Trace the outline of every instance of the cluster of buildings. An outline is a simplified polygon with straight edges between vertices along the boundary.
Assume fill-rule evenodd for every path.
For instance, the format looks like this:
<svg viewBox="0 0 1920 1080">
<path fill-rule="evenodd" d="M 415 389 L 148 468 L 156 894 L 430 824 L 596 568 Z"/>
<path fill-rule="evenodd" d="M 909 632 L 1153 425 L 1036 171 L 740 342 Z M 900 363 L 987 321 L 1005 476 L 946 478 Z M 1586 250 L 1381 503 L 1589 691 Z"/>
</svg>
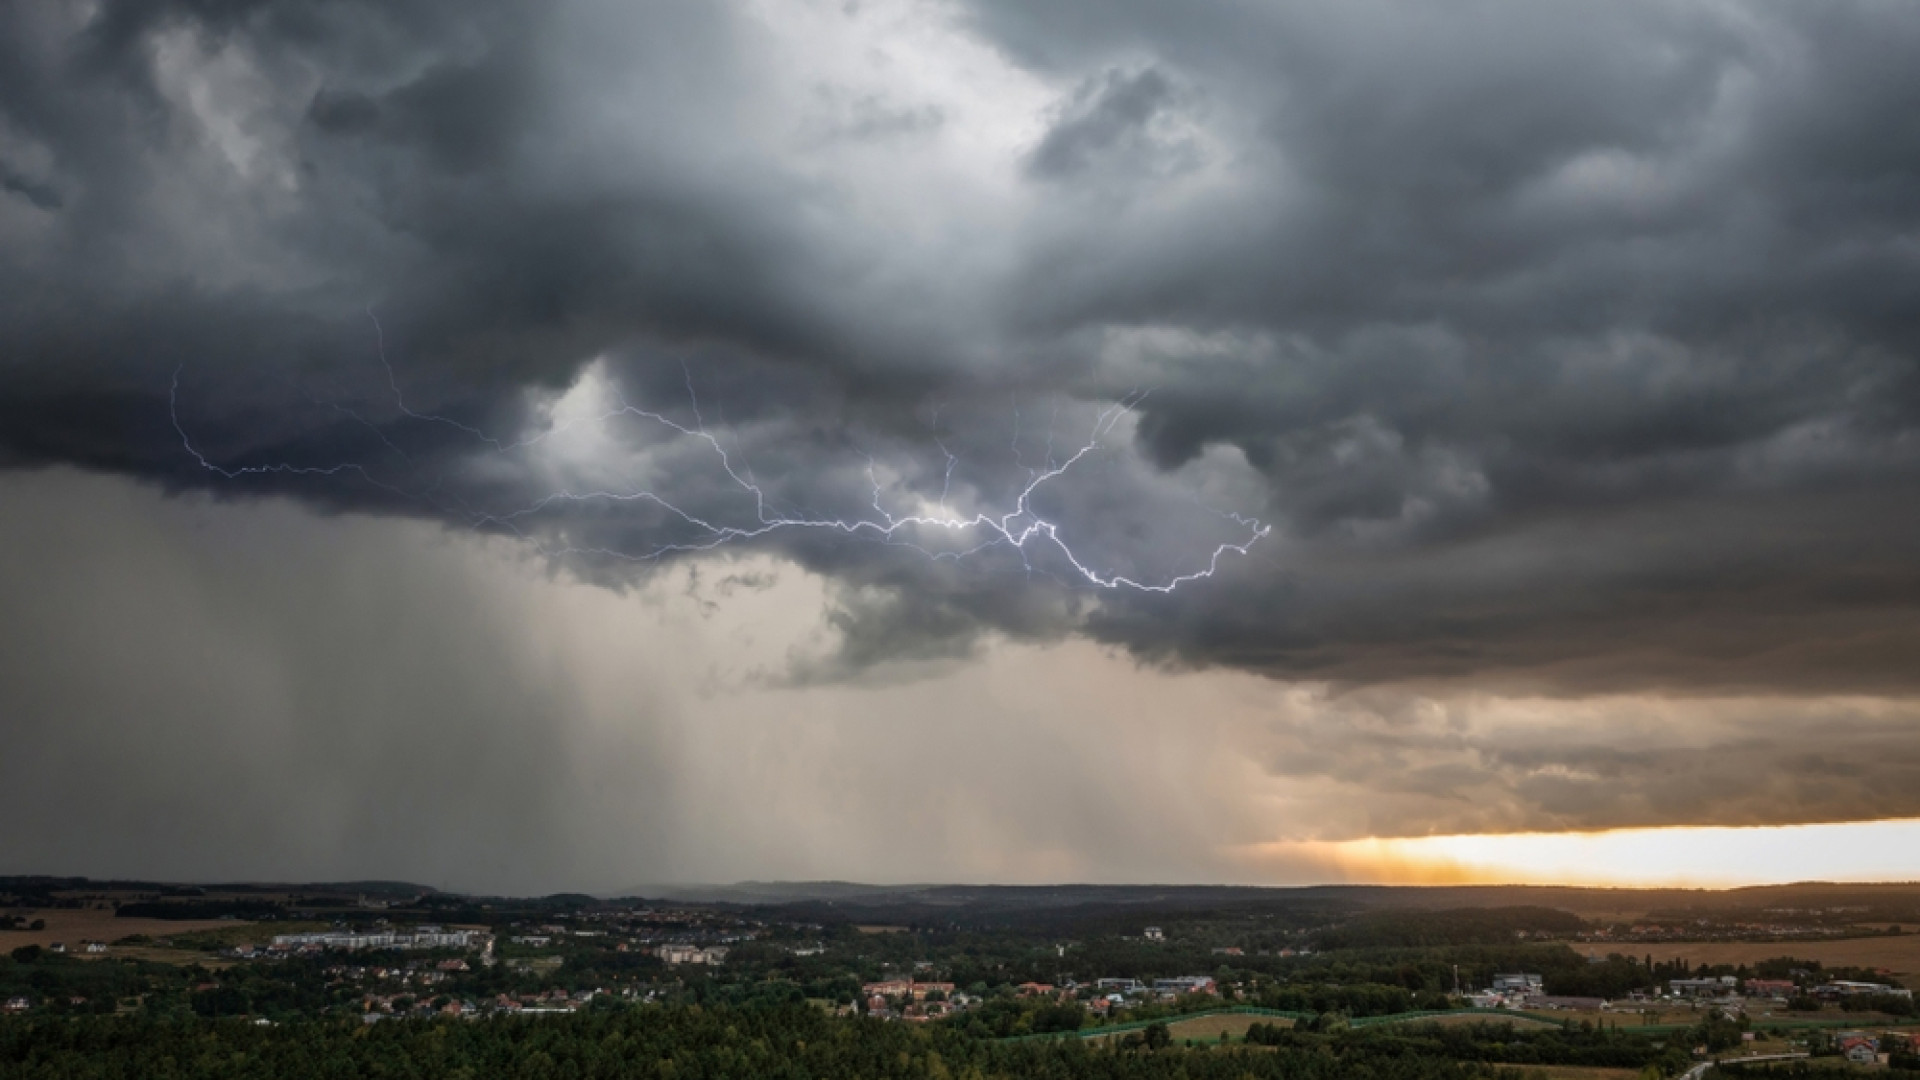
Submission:
<svg viewBox="0 0 1920 1080">
<path fill-rule="evenodd" d="M 1803 988 L 1790 979 L 1741 979 L 1730 975 L 1668 980 L 1666 996 L 1737 1012 L 1751 999 L 1760 998 L 1781 1001 L 1802 993 L 1827 1001 L 1840 1000 L 1851 997 L 1885 995 L 1912 997 L 1911 989 L 1883 983 L 1838 980 Z M 1469 1004 L 1479 1008 L 1508 1008 L 1596 1010 L 1612 1007 L 1612 1003 L 1601 998 L 1545 995 L 1542 976 L 1530 972 L 1495 975 L 1489 989 L 1466 995 Z M 1636 990 L 1631 999 L 1638 1002 L 1648 1001 L 1649 995 Z"/>
<path fill-rule="evenodd" d="M 1670 996 L 1684 998 L 1713 998 L 1734 996 L 1738 989 L 1738 980 L 1732 976 L 1672 979 L 1667 982 Z"/>
<path fill-rule="evenodd" d="M 640 908 L 621 910 L 550 914 L 551 922 L 532 925 L 517 923 L 508 939 L 514 945 L 536 948 L 548 947 L 567 939 L 610 939 L 616 952 L 643 951 L 673 964 L 719 964 L 731 945 L 760 938 L 765 923 L 711 912 L 687 910 Z"/>
<path fill-rule="evenodd" d="M 364 949 L 467 948 L 476 946 L 487 936 L 484 932 L 465 930 L 447 930 L 437 926 L 422 926 L 410 931 L 385 928 L 366 930 L 335 930 L 322 932 L 275 935 L 271 947 L 278 950 L 325 949 L 357 950 Z"/>
<path fill-rule="evenodd" d="M 1627 926 L 1581 931 L 1573 935 L 1578 941 L 1632 944 L 1677 941 L 1691 942 L 1712 941 L 1749 941 L 1757 939 L 1790 940 L 1814 940 L 1858 933 L 1851 926 L 1772 922 L 1689 920 L 1675 923 L 1641 923 Z"/>
<path fill-rule="evenodd" d="M 1283 957 L 1305 956 L 1314 954 L 1312 949 L 1303 947 L 1297 950 L 1291 946 L 1272 951 L 1257 950 L 1254 955 L 1271 955 Z M 1246 948 L 1239 946 L 1211 947 L 1211 954 L 1220 956 L 1239 957 L 1248 955 Z M 1163 942 L 1167 939 L 1164 929 L 1158 926 L 1148 926 L 1143 929 L 1142 939 L 1149 942 Z"/>
<path fill-rule="evenodd" d="M 405 1016 L 441 1015 L 473 1019 L 486 1016 L 519 1015 L 531 1016 L 577 1012 L 590 1006 L 596 998 L 617 996 L 625 999 L 655 1001 L 654 992 L 641 993 L 632 988 L 621 989 L 617 994 L 603 987 L 572 992 L 555 988 L 542 992 L 502 993 L 490 998 L 459 1000 L 440 998 L 429 1000 L 407 994 L 366 994 L 361 1001 L 363 1019 L 368 1023 Z"/>
<path fill-rule="evenodd" d="M 1013 989 L 1020 997 L 1053 999 L 1063 1003 L 1079 1002 L 1097 1015 L 1110 1015 L 1148 1001 L 1173 999 L 1185 994 L 1218 992 L 1215 981 L 1211 976 L 1195 975 L 1153 979 L 1149 982 L 1130 978 L 1102 978 L 1089 985 L 1070 980 L 1060 985 L 1037 982 L 1024 982 Z M 867 983 L 862 987 L 862 1003 L 868 1016 L 919 1021 L 935 1019 L 976 1006 L 977 999 L 956 990 L 953 982 L 923 981 L 910 977 Z"/>
<path fill-rule="evenodd" d="M 1895 996 L 1911 998 L 1912 989 L 1885 983 L 1848 980 L 1832 980 L 1826 983 L 1801 988 L 1793 980 L 1749 978 L 1743 981 L 1729 976 L 1668 980 L 1669 993 L 1674 997 L 1711 999 L 1717 1002 L 1736 1003 L 1740 997 L 1785 999 L 1801 993 L 1825 1001 L 1835 1001 L 1864 996 Z"/>
<path fill-rule="evenodd" d="M 331 983 L 378 981 L 398 983 L 403 986 L 432 986 L 444 982 L 454 975 L 471 970 L 463 960 L 446 960 L 435 963 L 415 961 L 402 966 L 361 966 L 335 965 L 326 969 L 326 974 Z"/>
<path fill-rule="evenodd" d="M 103 954 L 109 952 L 109 947 L 105 942 L 93 940 L 82 939 L 81 943 L 82 951 L 88 954 Z M 46 951 L 55 954 L 64 954 L 68 952 L 68 946 L 62 942 L 51 942 L 46 947 Z"/>
<path fill-rule="evenodd" d="M 1495 975 L 1488 990 L 1466 995 L 1470 1004 L 1477 1008 L 1515 1008 L 1541 1010 L 1599 1010 L 1611 1006 L 1607 1000 L 1598 997 L 1563 995 L 1550 995 L 1544 992 L 1544 976 L 1532 973 L 1509 973 Z"/>
<path fill-rule="evenodd" d="M 1847 1032 L 1837 1036 L 1836 1045 L 1842 1055 L 1852 1063 L 1868 1065 L 1876 1064 L 1879 1059 L 1879 1042 L 1863 1033 L 1857 1032 Z"/>
<path fill-rule="evenodd" d="M 653 950 L 655 956 L 669 964 L 687 964 L 718 965 L 723 962 L 729 950 L 724 946 L 704 946 L 682 943 L 669 943 L 660 945 Z"/>
<path fill-rule="evenodd" d="M 1098 978 L 1090 989 L 1071 982 L 1061 989 L 1062 998 L 1079 998 L 1083 992 L 1088 994 L 1086 1005 L 1097 1015 L 1112 1015 L 1148 1001 L 1171 1000 L 1187 994 L 1218 992 L 1215 980 L 1211 976 L 1191 975 L 1153 979 L 1148 981 L 1129 978 Z"/>
<path fill-rule="evenodd" d="M 1824 984 L 1809 988 L 1809 994 L 1825 1000 L 1836 1000 L 1858 996 L 1895 996 L 1912 998 L 1912 989 L 1882 983 L 1846 980 L 1834 980 Z"/>
<path fill-rule="evenodd" d="M 29 1012 L 34 1008 L 35 1000 L 27 996 L 13 996 L 0 1003 L 0 1013 L 13 1014 Z M 77 1007 L 86 1005 L 89 999 L 83 996 L 73 995 L 66 998 L 70 1006 Z M 41 1005 L 56 1002 L 59 998 L 42 998 Z"/>
<path fill-rule="evenodd" d="M 556 989 L 543 993 L 515 995 L 502 994 L 490 1000 L 447 1000 L 438 1005 L 420 1001 L 406 994 L 369 994 L 362 997 L 360 1004 L 363 1021 L 368 1024 L 409 1015 L 417 1016 L 434 1015 L 474 1018 L 490 1014 L 529 1015 L 568 1013 L 584 1008 L 603 990 L 590 990 L 572 994 Z"/>
<path fill-rule="evenodd" d="M 576 1011 L 586 1006 L 603 991 L 595 990 L 578 991 L 572 994 L 560 989 L 554 989 L 541 994 L 527 994 L 516 996 L 501 993 L 491 1003 L 491 1011 L 511 1014 L 530 1015 Z"/>
<path fill-rule="evenodd" d="M 1908 1031 L 1885 1031 L 1877 1037 L 1865 1031 L 1844 1031 L 1835 1034 L 1833 1047 L 1852 1064 L 1869 1065 L 1884 1062 L 1882 1055 L 1895 1051 L 1911 1052 L 1920 1047 L 1920 1033 Z"/>
<path fill-rule="evenodd" d="M 1476 1008 L 1547 1008 L 1543 976 L 1531 973 L 1495 974 L 1488 989 L 1466 995 L 1469 1004 Z"/>
<path fill-rule="evenodd" d="M 939 981 L 919 981 L 910 977 L 864 984 L 862 991 L 867 1016 L 923 1021 L 941 1018 L 972 1005 L 973 1001 L 968 995 L 956 992 L 954 983 Z"/>
</svg>

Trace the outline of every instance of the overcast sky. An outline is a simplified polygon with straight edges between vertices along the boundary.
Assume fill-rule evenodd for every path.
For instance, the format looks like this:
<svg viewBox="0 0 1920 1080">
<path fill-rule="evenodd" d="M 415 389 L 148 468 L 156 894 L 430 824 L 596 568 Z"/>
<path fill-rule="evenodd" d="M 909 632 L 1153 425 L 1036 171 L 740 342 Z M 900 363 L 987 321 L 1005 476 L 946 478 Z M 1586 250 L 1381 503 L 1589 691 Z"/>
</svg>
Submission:
<svg viewBox="0 0 1920 1080">
<path fill-rule="evenodd" d="M 0 871 L 192 877 L 403 877 L 451 887 L 527 891 L 738 879 L 1306 881 L 1365 874 L 1311 846 L 1365 837 L 1920 818 L 1920 64 L 1920 9 L 1906 3 L 1469 3 L 1009 0 L 479 0 L 21 3 L 0 4 L 0 621 Z"/>
</svg>

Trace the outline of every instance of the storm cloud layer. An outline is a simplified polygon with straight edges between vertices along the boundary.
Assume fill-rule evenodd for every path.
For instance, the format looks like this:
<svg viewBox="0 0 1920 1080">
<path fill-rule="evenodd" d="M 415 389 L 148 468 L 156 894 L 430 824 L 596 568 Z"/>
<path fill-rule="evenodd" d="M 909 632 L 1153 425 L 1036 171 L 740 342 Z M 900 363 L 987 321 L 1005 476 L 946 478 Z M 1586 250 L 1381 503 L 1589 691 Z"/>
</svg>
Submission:
<svg viewBox="0 0 1920 1080">
<path fill-rule="evenodd" d="M 1301 882 L 1432 878 L 1340 846 L 1349 839 L 1706 823 L 1746 826 L 1920 816 L 1920 706 L 1910 698 L 1622 695 L 1558 697 L 1381 687 L 1345 691 L 1216 668 L 1172 674 L 1078 640 L 1043 646 L 994 641 L 971 660 L 876 664 L 860 679 L 794 684 L 789 670 L 831 661 L 843 643 L 818 613 L 834 603 L 828 582 L 774 559 L 673 563 L 626 592 L 550 577 L 523 544 L 367 514 L 320 518 L 283 499 L 219 501 L 61 469 L 0 476 L 0 610 L 9 613 L 8 647 L 0 652 L 0 870 L 212 880 L 404 878 L 448 888 L 538 893 L 694 881 L 836 878 L 887 881 Z M 1805 876 L 1791 843 L 1779 843 L 1745 875 Z M 1917 849 L 1897 843 L 1881 846 L 1881 878 L 1913 877 Z M 1609 867 L 1586 864 L 1579 880 L 1602 880 Z"/>
<path fill-rule="evenodd" d="M 717 455 L 722 446 L 785 515 L 1004 511 L 1035 469 L 1086 442 L 1105 409 L 1147 392 L 1040 508 L 1103 570 L 1157 580 L 1192 571 L 1256 519 L 1274 530 L 1212 578 L 1164 595 L 1091 587 L 1050 556 L 942 559 L 864 538 L 780 530 L 736 549 L 793 561 L 829 582 L 839 647 L 788 674 L 831 681 L 891 660 L 965 657 L 994 635 L 1039 643 L 1082 634 L 1156 661 L 1353 685 L 1466 680 L 1536 693 L 1912 693 L 1920 671 L 1920 98 L 1920 11 L 1906 4 L 1543 4 L 945 3 L 26 3 L 0 8 L 0 454 L 13 467 L 71 465 L 234 498 L 283 494 L 322 510 L 404 516 L 528 540 L 571 572 L 612 587 L 634 587 L 675 559 L 641 559 L 699 533 L 642 491 L 703 519 L 749 527 L 757 510 Z M 605 419 L 624 402 L 716 437 L 712 444 L 633 414 Z"/>
</svg>

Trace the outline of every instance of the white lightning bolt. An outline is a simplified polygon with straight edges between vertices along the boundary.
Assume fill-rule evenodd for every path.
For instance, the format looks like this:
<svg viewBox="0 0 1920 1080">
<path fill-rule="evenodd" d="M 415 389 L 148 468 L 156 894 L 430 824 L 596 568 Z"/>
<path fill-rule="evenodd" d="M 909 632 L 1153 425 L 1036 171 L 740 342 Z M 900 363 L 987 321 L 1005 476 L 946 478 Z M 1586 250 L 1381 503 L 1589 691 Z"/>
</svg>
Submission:
<svg viewBox="0 0 1920 1080">
<path fill-rule="evenodd" d="M 1019 552 L 1024 566 L 1033 573 L 1029 548 L 1043 545 L 1059 553 L 1086 584 L 1103 589 L 1168 594 L 1183 585 L 1213 576 L 1228 554 L 1244 555 L 1272 529 L 1258 520 L 1231 513 L 1222 515 L 1246 531 L 1244 540 L 1218 544 L 1198 568 L 1162 580 L 1146 581 L 1092 567 L 1070 547 L 1059 524 L 1041 516 L 1033 507 L 1034 494 L 1101 449 L 1101 440 L 1147 396 L 1136 392 L 1100 412 L 1084 444 L 1056 463 L 1050 423 L 1046 468 L 1025 467 L 1029 478 L 1004 513 L 950 514 L 946 507 L 957 458 L 935 434 L 934 441 L 947 459 L 937 514 L 894 514 L 883 507 L 881 485 L 869 461 L 874 516 L 853 518 L 795 516 L 770 511 L 767 496 L 748 469 L 738 469 L 724 445 L 705 427 L 689 371 L 686 382 L 695 424 L 688 426 L 662 414 L 630 404 L 615 391 L 616 406 L 597 415 L 571 419 L 525 438 L 507 442 L 454 419 L 417 411 L 407 405 L 384 349 L 384 336 L 374 318 L 381 362 L 398 412 L 412 421 L 446 426 L 487 445 L 494 454 L 526 449 L 581 422 L 606 423 L 625 417 L 657 424 L 677 437 L 704 442 L 732 484 L 754 502 L 754 522 L 744 525 L 716 523 L 685 509 L 655 491 L 557 490 L 519 509 L 497 513 L 460 510 L 475 529 L 504 529 L 550 556 L 588 555 L 640 562 L 752 542 L 776 533 L 800 530 L 844 534 L 912 548 L 936 560 L 960 560 L 1003 544 Z M 698 531 L 697 540 L 659 544 L 640 553 L 597 547 L 553 546 L 522 529 L 522 522 L 562 503 L 649 503 Z M 179 417 L 179 371 L 170 385 L 170 416 L 186 450 L 202 468 L 229 480 L 258 475 L 323 476 L 353 475 L 378 488 L 404 497 L 426 499 L 429 492 L 410 492 L 378 479 L 363 465 L 352 461 L 318 467 L 275 464 L 228 467 L 215 463 L 197 449 Z M 944 532 L 971 543 L 958 550 L 933 551 L 902 538 L 922 530 Z M 366 426 L 374 427 L 356 413 L 335 405 L 339 411 Z M 403 458 L 407 457 L 375 427 L 382 441 Z"/>
</svg>

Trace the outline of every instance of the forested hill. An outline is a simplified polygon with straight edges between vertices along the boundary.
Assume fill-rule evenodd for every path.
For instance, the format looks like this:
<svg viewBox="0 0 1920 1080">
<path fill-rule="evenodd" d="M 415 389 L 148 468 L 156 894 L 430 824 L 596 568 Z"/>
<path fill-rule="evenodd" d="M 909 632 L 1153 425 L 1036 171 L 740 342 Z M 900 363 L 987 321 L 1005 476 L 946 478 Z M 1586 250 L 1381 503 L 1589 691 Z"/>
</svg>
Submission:
<svg viewBox="0 0 1920 1080">
<path fill-rule="evenodd" d="M 1511 943 L 1518 934 L 1569 936 L 1585 928 L 1585 922 L 1569 912 L 1541 907 L 1514 907 L 1510 908 L 1468 908 L 1438 911 L 1406 910 L 1369 912 L 1321 932 L 1317 938 L 1322 949 L 1420 948 L 1436 946 Z"/>
<path fill-rule="evenodd" d="M 1673 889 L 1615 889 L 1560 886 L 1379 886 L 1349 885 L 1296 887 L 1087 885 L 1001 886 L 870 886 L 830 881 L 826 883 L 765 883 L 656 890 L 663 899 L 753 908 L 796 919 L 994 926 L 1048 926 L 1076 922 L 1177 917 L 1184 913 L 1258 911 L 1307 923 L 1369 911 L 1483 908 L 1548 908 L 1589 918 L 1627 911 L 1690 914 L 1752 912 L 1780 909 L 1846 908 L 1882 919 L 1920 921 L 1920 883 L 1858 884 L 1808 883 L 1723 890 Z"/>
</svg>

